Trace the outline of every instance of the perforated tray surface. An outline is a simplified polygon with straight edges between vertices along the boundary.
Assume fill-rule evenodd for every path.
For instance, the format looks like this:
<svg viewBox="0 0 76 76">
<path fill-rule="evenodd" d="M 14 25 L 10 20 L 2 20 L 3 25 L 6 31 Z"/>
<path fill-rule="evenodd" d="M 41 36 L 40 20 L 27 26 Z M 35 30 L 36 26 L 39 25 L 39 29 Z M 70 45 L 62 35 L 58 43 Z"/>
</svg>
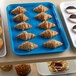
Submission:
<svg viewBox="0 0 76 76">
<path fill-rule="evenodd" d="M 48 53 L 61 52 L 65 51 L 69 48 L 69 44 L 64 31 L 63 27 L 58 14 L 56 9 L 55 5 L 49 2 L 42 2 L 40 3 L 28 3 L 18 4 L 14 4 L 8 5 L 6 9 L 7 11 L 8 24 L 9 28 L 11 42 L 12 50 L 16 55 L 25 55 L 40 54 Z M 18 24 L 19 23 L 21 22 L 17 22 L 13 21 L 13 17 L 16 15 L 12 15 L 11 12 L 13 9 L 17 7 L 17 6 L 21 6 L 25 8 L 27 11 L 28 12 L 24 13 L 24 14 L 29 17 L 29 20 L 24 22 L 31 24 L 29 25 L 32 25 L 32 28 L 27 30 L 24 30 L 30 33 L 34 33 L 36 36 L 35 38 L 28 40 L 25 41 L 17 39 L 16 36 L 22 32 L 24 31 L 14 29 L 14 26 Z M 43 5 L 49 9 L 47 12 L 44 12 L 51 15 L 52 17 L 52 19 L 50 19 L 46 20 L 53 23 L 57 26 L 54 28 L 52 28 L 50 29 L 58 32 L 58 35 L 50 39 L 43 38 L 39 36 L 40 34 L 41 33 L 47 29 L 39 29 L 37 26 L 41 23 L 43 22 L 34 18 L 38 13 L 34 12 L 33 9 L 39 5 Z M 25 50 L 20 50 L 19 51 L 18 46 L 25 42 L 28 41 L 29 41 L 34 43 L 38 45 L 38 48 L 35 49 L 30 51 L 31 52 L 23 51 Z M 63 45 L 55 49 L 47 48 L 43 47 L 42 45 L 49 40 L 51 40 L 54 39 L 62 42 L 63 44 Z"/>
</svg>

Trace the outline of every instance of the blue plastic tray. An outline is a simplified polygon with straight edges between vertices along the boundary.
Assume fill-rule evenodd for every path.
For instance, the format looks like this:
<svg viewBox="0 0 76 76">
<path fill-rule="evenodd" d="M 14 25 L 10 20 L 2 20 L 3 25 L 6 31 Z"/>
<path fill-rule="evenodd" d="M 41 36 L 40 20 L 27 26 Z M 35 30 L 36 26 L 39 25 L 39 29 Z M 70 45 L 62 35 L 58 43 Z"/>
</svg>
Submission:
<svg viewBox="0 0 76 76">
<path fill-rule="evenodd" d="M 57 11 L 55 5 L 49 2 L 43 2 L 39 3 L 28 3 L 18 4 L 14 4 L 8 5 L 6 9 L 7 11 L 8 24 L 9 28 L 11 43 L 12 47 L 12 51 L 17 55 L 25 55 L 40 54 L 48 53 L 61 52 L 65 51 L 69 48 L 69 44 L 64 31 L 63 27 L 61 22 Z M 20 22 L 17 22 L 13 21 L 13 17 L 16 15 L 12 15 L 11 12 L 13 9 L 17 7 L 17 6 L 21 6 L 25 8 L 25 9 L 28 11 L 24 14 L 29 17 L 29 20 L 28 21 L 24 21 L 32 25 L 32 28 L 27 30 L 24 30 L 30 33 L 32 33 L 36 34 L 36 37 L 32 39 L 24 41 L 22 40 L 17 39 L 16 36 L 22 32 L 22 31 L 14 29 L 14 26 Z M 46 39 L 39 36 L 41 32 L 42 34 L 42 32 L 46 30 L 44 29 L 40 29 L 36 26 L 38 25 L 43 22 L 41 21 L 40 21 L 34 18 L 38 13 L 34 12 L 33 9 L 39 5 L 43 5 L 49 9 L 46 13 L 52 15 L 52 19 L 48 19 L 47 21 L 51 22 L 57 25 L 56 26 L 55 28 L 51 28 L 51 30 L 57 31 L 59 34 L 56 36 L 50 39 Z M 38 48 L 35 49 L 29 52 L 23 50 L 19 50 L 16 48 L 24 42 L 27 42 L 25 41 L 29 41 L 34 43 L 38 45 Z M 62 42 L 63 44 L 63 45 L 55 49 L 47 48 L 43 47 L 42 45 L 49 40 L 53 40 L 51 39 L 55 39 Z"/>
</svg>

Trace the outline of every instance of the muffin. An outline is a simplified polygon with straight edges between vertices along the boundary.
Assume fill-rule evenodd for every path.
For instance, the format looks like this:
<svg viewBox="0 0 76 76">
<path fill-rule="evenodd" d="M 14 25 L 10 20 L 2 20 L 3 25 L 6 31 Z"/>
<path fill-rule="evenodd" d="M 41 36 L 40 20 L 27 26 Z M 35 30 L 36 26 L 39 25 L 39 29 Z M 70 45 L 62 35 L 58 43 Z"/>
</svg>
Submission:
<svg viewBox="0 0 76 76">
<path fill-rule="evenodd" d="M 27 76 L 30 72 L 31 70 L 31 66 L 28 64 L 19 64 L 15 65 L 15 67 L 16 71 L 18 75 L 19 76 Z"/>
<path fill-rule="evenodd" d="M 13 67 L 12 65 L 5 65 L 0 67 L 2 69 L 0 70 L 7 71 L 11 71 Z"/>
</svg>

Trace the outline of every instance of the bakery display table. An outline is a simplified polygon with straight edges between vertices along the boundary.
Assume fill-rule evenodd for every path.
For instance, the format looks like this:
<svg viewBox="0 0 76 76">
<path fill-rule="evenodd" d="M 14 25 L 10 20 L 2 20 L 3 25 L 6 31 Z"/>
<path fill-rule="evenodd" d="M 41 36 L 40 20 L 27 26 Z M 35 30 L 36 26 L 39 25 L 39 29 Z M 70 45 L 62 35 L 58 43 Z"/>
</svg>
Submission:
<svg viewBox="0 0 76 76">
<path fill-rule="evenodd" d="M 28 1 L 24 0 L 2 0 L 2 3 L 0 4 L 1 6 L 1 10 L 2 20 L 4 27 L 6 41 L 7 49 L 7 55 L 4 57 L 0 58 L 0 65 L 9 64 L 25 63 L 31 63 L 32 62 L 33 63 L 38 62 L 42 62 L 52 60 L 63 60 L 76 59 L 76 50 L 72 45 L 69 35 L 65 26 L 64 21 L 61 14 L 59 6 L 61 2 L 65 1 L 67 0 L 48 0 L 48 2 L 51 2 L 55 4 L 57 8 L 59 14 L 64 28 L 68 38 L 70 45 L 69 51 L 68 49 L 67 51 L 60 53 L 55 53 L 49 54 L 37 55 L 23 56 L 18 56 L 13 53 L 11 49 L 11 45 L 10 40 L 9 32 L 7 18 L 6 9 L 7 5 L 17 3 L 24 3 L 39 2 L 46 2 L 46 0 L 26 0 Z M 72 0 L 70 1 L 74 1 L 76 0 Z"/>
<path fill-rule="evenodd" d="M 7 72 L 0 70 L 0 76 L 14 76 L 12 75 L 17 76 L 15 69 L 13 67 L 13 70 L 12 70 L 8 72 Z M 30 74 L 30 76 L 40 76 L 37 70 L 36 64 L 34 63 L 35 64 L 31 64 L 31 68 L 32 70 Z M 57 75 L 60 76 L 76 76 L 75 72 L 74 74 L 67 74 L 63 75 L 65 74 L 61 75 Z M 51 74 L 50 76 L 52 76 Z M 56 76 L 55 74 L 54 76 Z"/>
</svg>

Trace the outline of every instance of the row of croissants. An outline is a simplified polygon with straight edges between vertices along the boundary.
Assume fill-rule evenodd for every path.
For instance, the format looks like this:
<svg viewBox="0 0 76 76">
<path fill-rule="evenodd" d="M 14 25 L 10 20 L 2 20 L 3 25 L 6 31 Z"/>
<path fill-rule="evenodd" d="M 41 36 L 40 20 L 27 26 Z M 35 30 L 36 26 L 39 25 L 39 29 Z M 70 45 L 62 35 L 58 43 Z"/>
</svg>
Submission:
<svg viewBox="0 0 76 76">
<path fill-rule="evenodd" d="M 42 5 L 41 5 L 37 6 L 37 7 L 32 10 L 36 12 L 41 12 L 39 14 L 35 16 L 35 20 L 36 19 L 43 21 L 43 22 L 36 27 L 43 29 L 48 29 L 44 31 L 40 34 L 41 37 L 46 38 L 51 38 L 59 34 L 58 33 L 58 32 L 51 30 L 49 29 L 57 26 L 53 23 L 46 21 L 48 19 L 52 18 L 52 16 L 43 12 L 48 11 L 48 8 Z M 14 26 L 16 27 L 14 27 L 15 29 L 24 30 L 29 29 L 33 27 L 29 24 L 23 21 L 29 20 L 29 19 L 24 13 L 28 12 L 27 11 L 24 7 L 17 6 L 19 7 L 17 7 L 13 10 L 10 12 L 13 14 L 18 14 L 12 19 L 15 21 L 17 21 L 22 22 Z M 34 49 L 38 47 L 38 45 L 28 41 L 24 43 L 19 46 L 18 49 L 22 50 L 26 50 L 29 51 Z M 23 40 L 28 40 L 33 38 L 37 36 L 36 35 L 31 33 L 26 32 L 28 31 L 23 31 L 22 33 L 16 36 L 16 38 Z M 44 47 L 56 48 L 62 45 L 62 44 L 64 44 L 59 41 L 55 40 L 51 40 L 43 44 Z"/>
</svg>

